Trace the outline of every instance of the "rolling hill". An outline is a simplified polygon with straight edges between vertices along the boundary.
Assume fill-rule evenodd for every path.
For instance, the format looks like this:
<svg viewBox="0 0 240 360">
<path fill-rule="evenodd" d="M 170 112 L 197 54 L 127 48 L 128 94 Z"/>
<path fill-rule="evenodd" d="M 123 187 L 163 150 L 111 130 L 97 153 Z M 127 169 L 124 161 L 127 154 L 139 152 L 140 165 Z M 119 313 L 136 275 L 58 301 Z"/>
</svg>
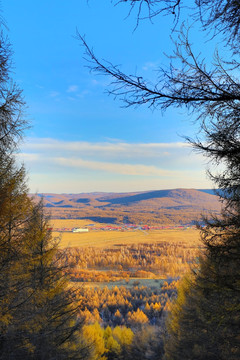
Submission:
<svg viewBox="0 0 240 360">
<path fill-rule="evenodd" d="M 68 194 L 37 194 L 33 196 L 36 200 L 43 196 L 45 207 L 51 214 L 53 218 L 70 218 L 87 219 L 100 222 L 119 223 L 126 222 L 133 223 L 160 224 L 183 224 L 192 223 L 201 219 L 201 214 L 205 215 L 210 212 L 216 214 L 220 212 L 221 206 L 217 196 L 213 194 L 211 190 L 181 189 L 172 189 L 166 190 L 149 191 L 129 193 L 90 193 Z"/>
</svg>

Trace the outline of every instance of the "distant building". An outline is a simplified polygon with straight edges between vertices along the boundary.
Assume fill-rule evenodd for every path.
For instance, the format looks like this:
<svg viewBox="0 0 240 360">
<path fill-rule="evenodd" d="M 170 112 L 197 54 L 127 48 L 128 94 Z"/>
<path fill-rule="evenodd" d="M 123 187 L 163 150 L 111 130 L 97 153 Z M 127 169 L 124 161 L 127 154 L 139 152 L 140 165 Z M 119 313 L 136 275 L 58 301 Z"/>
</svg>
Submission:
<svg viewBox="0 0 240 360">
<path fill-rule="evenodd" d="M 89 229 L 85 228 L 73 228 L 72 232 L 77 233 L 89 232 Z"/>
</svg>

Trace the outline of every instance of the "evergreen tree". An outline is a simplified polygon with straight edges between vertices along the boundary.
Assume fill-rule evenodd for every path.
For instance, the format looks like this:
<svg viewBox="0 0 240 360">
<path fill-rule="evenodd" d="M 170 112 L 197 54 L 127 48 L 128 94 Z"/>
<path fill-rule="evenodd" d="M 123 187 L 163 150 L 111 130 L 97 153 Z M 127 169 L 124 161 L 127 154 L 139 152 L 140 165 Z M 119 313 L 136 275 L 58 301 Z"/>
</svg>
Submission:
<svg viewBox="0 0 240 360">
<path fill-rule="evenodd" d="M 133 341 L 131 345 L 128 349 L 126 357 L 123 359 L 130 360 L 146 360 L 144 359 L 153 360 L 161 360 L 163 353 L 163 341 L 159 340 L 162 334 L 159 333 L 159 329 L 151 326 L 146 326 L 136 332 L 134 336 Z"/>
<path fill-rule="evenodd" d="M 11 351 L 13 344 L 11 340 L 11 325 L 15 320 L 15 314 L 21 311 L 22 303 L 27 300 L 21 297 L 20 294 L 27 285 L 25 279 L 25 275 L 22 277 L 20 263 L 23 253 L 23 234 L 26 221 L 29 214 L 29 209 L 30 201 L 26 194 L 27 190 L 25 182 L 25 171 L 23 167 L 19 169 L 15 166 L 14 161 L 8 157 L 7 168 L 1 162 L 2 175 L 0 181 L 0 190 L 1 194 L 0 207 L 0 292 L 0 348 L 2 354 Z"/>
<path fill-rule="evenodd" d="M 12 51 L 9 42 L 1 30 L 0 37 L 0 354 L 6 353 L 8 359 L 13 344 L 10 340 L 10 325 L 13 321 L 15 312 L 20 310 L 21 304 L 23 300 L 19 298 L 18 294 L 25 285 L 23 278 L 20 277 L 18 272 L 22 249 L 22 235 L 26 220 L 28 216 L 28 210 L 30 201 L 27 196 L 26 176 L 24 166 L 18 166 L 13 153 L 17 148 L 18 143 L 22 136 L 23 131 L 27 124 L 22 115 L 24 103 L 22 96 L 21 91 L 13 81 L 10 76 Z"/>
<path fill-rule="evenodd" d="M 52 237 L 51 233 L 48 229 L 48 221 L 44 214 L 42 203 L 36 204 L 28 197 L 28 192 L 25 168 L 18 165 L 14 153 L 17 149 L 27 123 L 23 118 L 24 103 L 21 92 L 10 78 L 12 50 L 2 31 L 0 37 L 0 356 L 2 360 L 29 359 L 42 359 L 46 360 L 69 359 L 87 359 L 87 347 L 81 344 L 81 321 L 77 318 L 78 304 L 75 297 L 75 293 L 68 285 L 67 281 L 64 277 L 60 253 L 57 249 L 57 242 Z"/>
<path fill-rule="evenodd" d="M 21 262 L 22 277 L 25 273 L 25 281 L 27 285 L 23 291 L 22 297 L 27 300 L 21 308 L 21 313 L 15 315 L 14 323 L 14 330 L 18 344 L 15 358 L 44 359 L 80 359 L 84 358 L 87 348 L 83 348 L 80 344 L 80 334 L 81 322 L 77 317 L 77 312 L 79 308 L 74 290 L 68 286 L 67 280 L 63 273 L 62 257 L 58 249 L 58 239 L 54 239 L 49 228 L 48 220 L 43 211 L 43 204 L 41 201 L 38 205 L 31 204 L 31 215 L 27 222 L 23 239 L 23 245 L 24 249 L 20 260 Z"/>
</svg>

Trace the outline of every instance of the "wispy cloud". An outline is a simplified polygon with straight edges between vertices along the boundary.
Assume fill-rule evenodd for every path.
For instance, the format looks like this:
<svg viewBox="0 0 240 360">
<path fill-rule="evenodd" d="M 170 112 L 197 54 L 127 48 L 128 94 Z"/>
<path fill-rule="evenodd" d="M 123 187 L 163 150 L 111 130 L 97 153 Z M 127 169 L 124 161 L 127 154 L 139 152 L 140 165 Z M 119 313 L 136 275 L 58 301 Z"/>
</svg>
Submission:
<svg viewBox="0 0 240 360">
<path fill-rule="evenodd" d="M 24 161 L 29 162 L 38 162 L 41 158 L 40 154 L 32 153 L 21 153 L 20 156 Z M 19 157 L 19 154 L 18 155 Z"/>
<path fill-rule="evenodd" d="M 87 161 L 82 159 L 78 159 L 66 158 L 63 157 L 59 158 L 55 158 L 52 160 L 56 163 L 61 165 L 65 167 L 84 168 L 100 171 L 105 171 L 118 174 L 132 176 L 177 176 L 178 173 L 175 171 L 167 171 L 159 168 L 155 166 L 141 165 L 135 165 L 116 163 L 111 163 L 95 161 Z"/>
<path fill-rule="evenodd" d="M 91 79 L 89 84 L 90 84 L 91 87 L 95 87 L 98 86 L 102 87 L 106 87 L 108 83 L 106 80 L 99 80 L 99 79 L 97 80 L 96 78 L 92 78 L 94 79 Z"/>
<path fill-rule="evenodd" d="M 144 165 L 160 167 L 167 170 L 174 168 L 178 170 L 187 167 L 195 167 L 197 162 L 203 162 L 203 157 L 192 153 L 189 145 L 181 142 L 169 143 L 130 143 L 119 141 L 121 142 L 109 142 L 64 141 L 53 139 L 43 138 L 45 139 L 31 139 L 23 147 L 23 153 L 37 153 L 43 158 L 48 158 L 50 154 L 56 158 L 81 159 L 87 161 L 95 161 L 117 163 L 117 164 L 122 163 L 132 165 Z"/>
<path fill-rule="evenodd" d="M 60 94 L 58 91 L 51 91 L 49 95 L 49 96 L 53 98 L 57 98 Z"/>
<path fill-rule="evenodd" d="M 159 65 L 159 62 L 155 61 L 156 62 L 150 61 L 146 62 L 142 67 L 142 69 L 145 71 L 154 70 L 152 69 L 156 70 Z"/>
<path fill-rule="evenodd" d="M 105 192 L 111 190 L 117 191 L 120 177 L 124 184 L 119 191 L 133 189 L 135 183 L 135 190 L 156 188 L 183 187 L 205 187 L 200 185 L 206 183 L 206 178 L 203 164 L 205 159 L 199 154 L 193 153 L 189 145 L 181 142 L 169 143 L 129 143 L 117 140 L 102 142 L 70 141 L 63 141 L 54 139 L 42 138 L 29 139 L 29 141 L 22 147 L 24 152 L 18 155 L 21 161 L 24 160 L 31 175 L 34 179 L 44 179 L 46 185 L 48 177 L 51 182 L 54 178 L 60 189 L 62 184 L 65 183 L 63 187 L 65 192 L 67 185 L 65 182 L 69 182 L 69 192 L 76 190 L 70 188 L 71 179 L 78 179 L 79 182 L 86 182 L 86 191 L 89 191 L 90 183 L 92 191 L 100 189 L 100 181 L 102 190 L 106 184 Z M 34 185 L 39 191 L 40 187 L 35 185 L 35 181 Z M 40 185 L 42 180 L 38 180 Z M 111 187 L 109 184 L 111 178 Z"/>
<path fill-rule="evenodd" d="M 57 157 L 81 158 L 85 160 L 135 164 L 144 165 L 150 165 L 159 166 L 168 170 L 174 168 L 178 170 L 181 169 L 196 168 L 205 162 L 203 156 L 193 153 L 189 145 L 181 142 L 169 143 L 129 143 L 121 141 L 92 142 L 78 141 L 73 142 L 67 141 L 62 141 L 51 139 L 32 139 L 29 143 L 25 144 L 23 151 L 26 152 L 39 152 L 44 156 L 45 152 L 48 156 L 50 152 Z"/>
<path fill-rule="evenodd" d="M 70 85 L 67 90 L 68 93 L 74 93 L 78 92 L 79 88 L 79 86 L 77 85 Z"/>
<path fill-rule="evenodd" d="M 134 143 L 118 142 L 117 140 L 113 142 L 99 142 L 73 141 L 61 141 L 53 139 L 44 138 L 42 139 L 30 139 L 29 142 L 24 145 L 24 149 L 33 150 L 53 150 L 60 151 L 58 150 L 71 151 L 101 151 L 101 153 L 120 153 L 124 155 L 140 154 L 146 157 L 155 155 L 159 157 L 159 153 L 165 150 L 189 148 L 188 144 L 180 142 L 170 143 Z"/>
<path fill-rule="evenodd" d="M 78 99 L 82 99 L 83 98 L 91 92 L 88 90 L 84 90 L 76 94 L 76 96 Z"/>
</svg>

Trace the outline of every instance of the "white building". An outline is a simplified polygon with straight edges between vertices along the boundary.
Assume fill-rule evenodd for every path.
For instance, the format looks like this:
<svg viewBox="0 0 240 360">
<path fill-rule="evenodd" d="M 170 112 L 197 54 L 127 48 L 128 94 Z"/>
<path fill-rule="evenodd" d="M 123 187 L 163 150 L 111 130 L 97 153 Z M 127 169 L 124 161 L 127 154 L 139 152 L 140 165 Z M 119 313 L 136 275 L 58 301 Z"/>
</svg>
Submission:
<svg viewBox="0 0 240 360">
<path fill-rule="evenodd" d="M 72 232 L 77 233 L 89 232 L 89 229 L 85 228 L 73 228 Z"/>
</svg>

